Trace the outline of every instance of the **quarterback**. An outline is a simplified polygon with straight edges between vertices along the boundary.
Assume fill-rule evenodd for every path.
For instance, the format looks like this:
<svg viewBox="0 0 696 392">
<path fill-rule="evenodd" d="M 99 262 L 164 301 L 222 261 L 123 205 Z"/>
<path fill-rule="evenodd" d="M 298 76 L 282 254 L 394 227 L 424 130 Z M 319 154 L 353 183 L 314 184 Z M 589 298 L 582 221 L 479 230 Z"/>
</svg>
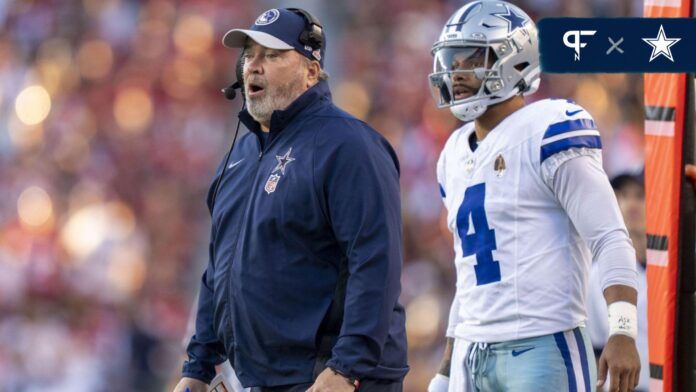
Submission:
<svg viewBox="0 0 696 392">
<path fill-rule="evenodd" d="M 536 25 L 526 13 L 511 3 L 495 1 L 473 1 L 453 13 L 433 47 L 434 69 L 428 80 L 439 107 L 448 107 L 455 116 L 466 123 L 450 136 L 438 161 L 437 174 L 441 195 L 447 210 L 447 224 L 454 237 L 457 282 L 446 334 L 447 346 L 441 369 L 430 383 L 429 392 L 490 391 L 593 391 L 596 385 L 607 384 L 610 391 L 630 391 L 637 385 L 640 364 L 635 344 L 637 327 L 635 254 L 613 192 L 602 166 L 600 135 L 591 114 L 571 100 L 547 99 L 525 105 L 524 96 L 536 92 L 540 81 L 539 57 Z M 610 335 L 597 367 L 591 344 L 584 327 L 586 316 L 585 300 L 589 269 L 594 260 L 601 272 L 602 288 L 608 307 Z"/>
</svg>

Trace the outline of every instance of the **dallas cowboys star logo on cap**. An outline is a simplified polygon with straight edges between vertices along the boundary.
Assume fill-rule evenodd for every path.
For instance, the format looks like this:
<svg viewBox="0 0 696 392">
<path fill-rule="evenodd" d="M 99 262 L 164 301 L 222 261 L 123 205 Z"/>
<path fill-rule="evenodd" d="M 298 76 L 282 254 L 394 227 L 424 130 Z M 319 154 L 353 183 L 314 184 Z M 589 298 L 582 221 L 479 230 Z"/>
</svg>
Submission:
<svg viewBox="0 0 696 392">
<path fill-rule="evenodd" d="M 292 147 L 289 148 L 289 149 L 284 155 L 280 156 L 276 155 L 276 158 L 278 162 L 272 173 L 274 173 L 280 170 L 282 175 L 285 175 L 285 170 L 287 165 L 291 162 L 295 160 L 295 158 L 290 157 L 291 151 L 292 151 Z"/>
<path fill-rule="evenodd" d="M 674 62 L 670 47 L 675 44 L 681 40 L 681 38 L 667 38 L 664 31 L 663 25 L 661 24 L 656 38 L 642 38 L 643 41 L 652 46 L 652 52 L 650 57 L 649 62 L 651 62 L 656 58 L 661 55 Z"/>
<path fill-rule="evenodd" d="M 495 16 L 502 19 L 506 21 L 508 25 L 508 34 L 518 28 L 523 28 L 528 21 L 525 17 L 517 14 L 506 5 L 504 7 L 507 12 L 492 13 L 491 15 Z"/>
<path fill-rule="evenodd" d="M 274 22 L 279 18 L 280 14 L 278 10 L 276 9 L 270 9 L 259 16 L 255 22 L 256 25 L 266 25 L 270 24 Z"/>
</svg>

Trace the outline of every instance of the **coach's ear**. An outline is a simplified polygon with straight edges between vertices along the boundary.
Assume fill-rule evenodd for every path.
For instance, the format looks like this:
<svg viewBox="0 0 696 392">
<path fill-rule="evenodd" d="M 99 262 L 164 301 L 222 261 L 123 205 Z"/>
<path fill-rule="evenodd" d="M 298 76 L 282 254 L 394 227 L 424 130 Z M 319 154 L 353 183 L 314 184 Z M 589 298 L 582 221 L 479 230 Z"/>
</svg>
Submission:
<svg viewBox="0 0 696 392">
<path fill-rule="evenodd" d="M 306 61 L 307 67 L 307 74 L 306 72 L 307 80 L 307 88 L 311 87 L 319 81 L 319 77 L 321 72 L 321 67 L 318 61 L 312 60 Z"/>
</svg>

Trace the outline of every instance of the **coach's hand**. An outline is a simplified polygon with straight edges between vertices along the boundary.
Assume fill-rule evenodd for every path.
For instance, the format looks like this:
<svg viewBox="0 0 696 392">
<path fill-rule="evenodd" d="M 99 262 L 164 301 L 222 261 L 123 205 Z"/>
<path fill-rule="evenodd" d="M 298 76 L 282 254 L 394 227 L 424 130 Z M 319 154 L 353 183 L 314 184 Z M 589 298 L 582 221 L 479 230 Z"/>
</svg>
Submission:
<svg viewBox="0 0 696 392">
<path fill-rule="evenodd" d="M 609 392 L 624 392 L 633 391 L 638 384 L 640 368 L 640 362 L 634 339 L 628 336 L 622 335 L 612 335 L 609 339 L 603 351 L 599 360 L 599 370 L 597 387 L 600 387 L 604 385 L 607 375 L 607 369 L 610 376 Z"/>
<path fill-rule="evenodd" d="M 320 373 L 315 382 L 306 392 L 351 392 L 355 391 L 355 388 L 349 380 L 349 379 L 335 372 L 329 368 L 326 369 Z"/>
<path fill-rule="evenodd" d="M 188 392 L 207 392 L 208 388 L 207 384 L 199 380 L 192 378 L 187 377 L 183 377 L 180 381 L 175 387 L 173 392 L 186 392 L 188 387 Z"/>
</svg>

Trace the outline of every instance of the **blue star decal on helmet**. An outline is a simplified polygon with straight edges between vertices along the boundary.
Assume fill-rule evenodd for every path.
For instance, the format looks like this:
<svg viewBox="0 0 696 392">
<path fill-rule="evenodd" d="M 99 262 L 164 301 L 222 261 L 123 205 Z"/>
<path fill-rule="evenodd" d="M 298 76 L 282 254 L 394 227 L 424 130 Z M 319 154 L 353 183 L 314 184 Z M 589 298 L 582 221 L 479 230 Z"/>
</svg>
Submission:
<svg viewBox="0 0 696 392">
<path fill-rule="evenodd" d="M 495 16 L 504 20 L 508 23 L 508 33 L 512 32 L 518 28 L 523 28 L 528 21 L 528 19 L 523 16 L 517 14 L 506 5 L 505 6 L 506 12 L 492 13 L 491 15 Z"/>
</svg>

